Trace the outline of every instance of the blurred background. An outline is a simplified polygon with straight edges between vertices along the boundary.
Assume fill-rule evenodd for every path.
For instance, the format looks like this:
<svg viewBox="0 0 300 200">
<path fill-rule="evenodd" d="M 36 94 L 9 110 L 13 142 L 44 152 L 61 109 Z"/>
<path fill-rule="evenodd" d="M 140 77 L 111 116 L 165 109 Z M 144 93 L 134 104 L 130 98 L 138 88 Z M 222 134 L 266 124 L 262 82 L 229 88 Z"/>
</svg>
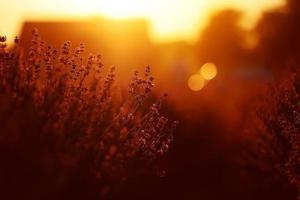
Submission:
<svg viewBox="0 0 300 200">
<path fill-rule="evenodd" d="M 68 39 L 75 46 L 82 42 L 87 45 L 87 52 L 102 53 L 104 65 L 108 67 L 113 65 L 117 67 L 117 75 L 120 85 L 127 83 L 135 69 L 142 70 L 149 64 L 156 79 L 156 91 L 158 95 L 166 92 L 170 95 L 165 110 L 173 118 L 179 119 L 181 124 L 170 152 L 162 164 L 168 173 L 164 178 L 157 180 L 142 180 L 144 184 L 133 184 L 116 196 L 126 194 L 129 199 L 289 199 L 296 199 L 295 189 L 288 186 L 287 181 L 274 175 L 272 171 L 261 171 L 250 168 L 245 169 L 241 166 L 253 158 L 245 157 L 240 141 L 249 127 L 248 117 L 254 113 L 253 107 L 263 86 L 281 75 L 284 69 L 299 62 L 300 44 L 300 0 L 166 0 L 162 1 L 134 0 L 22 0 L 1 1 L 0 35 L 7 35 L 10 42 L 16 35 L 20 36 L 22 47 L 28 48 L 31 38 L 31 31 L 34 27 L 38 28 L 44 40 L 57 48 Z"/>
</svg>

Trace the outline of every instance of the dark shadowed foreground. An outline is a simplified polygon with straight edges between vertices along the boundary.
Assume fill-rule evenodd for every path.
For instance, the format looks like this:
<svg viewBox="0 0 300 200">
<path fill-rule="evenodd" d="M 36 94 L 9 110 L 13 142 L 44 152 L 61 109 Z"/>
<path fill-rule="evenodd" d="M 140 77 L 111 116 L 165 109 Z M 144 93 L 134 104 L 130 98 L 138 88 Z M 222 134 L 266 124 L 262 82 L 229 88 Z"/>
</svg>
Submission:
<svg viewBox="0 0 300 200">
<path fill-rule="evenodd" d="M 103 40 L 109 49 L 96 49 L 108 56 L 109 63 L 122 64 L 124 72 L 131 70 L 124 63 L 151 64 L 159 85 L 158 90 L 171 92 L 169 102 L 160 107 L 165 96 L 154 101 L 153 80 L 148 67 L 143 74 L 134 73 L 129 86 L 117 88 L 115 83 L 115 68 L 104 68 L 101 56 L 93 55 L 84 60 L 84 44 L 74 49 L 68 41 L 58 51 L 42 41 L 35 31 L 32 43 L 26 36 L 25 52 L 21 52 L 18 44 L 8 50 L 4 43 L 5 38 L 1 38 L 0 61 L 0 199 L 134 199 L 241 200 L 296 200 L 299 193 L 300 173 L 299 101 L 300 91 L 299 57 L 300 53 L 299 0 L 288 0 L 286 6 L 265 13 L 253 31 L 247 32 L 238 25 L 242 14 L 231 10 L 222 12 L 213 17 L 195 45 L 180 43 L 160 45 L 155 48 L 142 45 L 127 51 L 129 40 L 123 41 L 123 32 Z M 212 61 L 218 68 L 218 75 L 199 92 L 192 92 L 186 84 L 190 75 L 198 71 L 201 65 Z M 79 40 L 86 32 L 74 25 L 74 29 L 61 29 Z M 55 35 L 45 27 L 50 40 L 75 39 L 59 34 Z M 148 43 L 144 36 L 145 32 L 139 32 L 137 37 L 130 32 L 132 39 L 141 38 L 141 43 Z M 167 119 L 179 119 L 180 125 L 172 135 L 176 122 L 169 123 Z M 118 80 L 128 78 L 117 67 Z M 122 55 L 126 55 L 115 61 L 114 55 Z M 146 54 L 131 62 L 139 54 Z M 75 29 L 83 34 L 76 35 Z M 58 29 L 52 24 L 52 30 Z"/>
<path fill-rule="evenodd" d="M 142 76 L 136 71 L 127 90 L 124 94 L 117 90 L 113 84 L 115 79 L 115 67 L 110 68 L 105 74 L 100 55 L 91 55 L 85 60 L 81 55 L 84 50 L 84 44 L 73 49 L 70 42 L 63 43 L 61 50 L 56 50 L 43 41 L 35 29 L 32 42 L 29 52 L 22 52 L 18 46 L 18 39 L 16 38 L 14 47 L 7 49 L 5 43 L 6 37 L 0 37 L 0 119 L 1 123 L 0 132 L 1 163 L 0 176 L 1 199 L 85 199 L 108 198 L 112 196 L 132 179 L 145 176 L 162 176 L 165 172 L 154 165 L 159 158 L 169 149 L 177 122 L 171 122 L 159 112 L 165 95 L 149 105 L 149 99 L 153 85 L 153 78 L 150 74 L 150 67 L 146 68 Z"/>
</svg>

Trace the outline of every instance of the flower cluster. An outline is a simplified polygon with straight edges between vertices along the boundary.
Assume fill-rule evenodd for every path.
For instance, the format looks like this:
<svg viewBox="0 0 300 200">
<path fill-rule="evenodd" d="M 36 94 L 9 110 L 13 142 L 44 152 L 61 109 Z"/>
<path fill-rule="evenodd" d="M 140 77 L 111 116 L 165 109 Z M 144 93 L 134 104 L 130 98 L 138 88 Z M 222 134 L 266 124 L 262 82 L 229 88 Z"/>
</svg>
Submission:
<svg viewBox="0 0 300 200">
<path fill-rule="evenodd" d="M 261 137 L 265 143 L 264 147 L 268 154 L 275 162 L 275 163 L 279 168 L 288 178 L 291 184 L 295 185 L 300 193 L 300 103 L 300 73 L 298 69 L 292 70 L 286 73 L 283 79 L 278 82 L 273 84 L 268 90 L 263 103 L 257 112 L 258 117 L 262 122 L 264 131 Z"/>
<path fill-rule="evenodd" d="M 173 132 L 178 122 L 169 122 L 167 118 L 160 114 L 161 105 L 165 95 L 150 106 L 149 111 L 144 112 L 146 99 L 151 95 L 154 79 L 151 75 L 150 68 L 146 67 L 144 75 L 134 72 L 126 97 L 120 98 L 115 89 L 115 68 L 105 69 L 101 60 L 101 55 L 89 55 L 86 60 L 83 56 L 85 45 L 81 44 L 73 49 L 71 41 L 64 42 L 59 51 L 42 40 L 37 30 L 32 31 L 33 38 L 28 52 L 23 52 L 18 43 L 20 39 L 16 38 L 14 47 L 9 49 L 5 46 L 6 38 L 0 36 L 0 122 L 4 126 L 0 127 L 1 143 L 8 145 L 13 144 L 16 151 L 22 151 L 30 159 L 46 162 L 48 171 L 56 171 L 53 163 L 65 172 L 84 168 L 87 172 L 101 181 L 115 179 L 125 181 L 128 177 L 128 167 L 134 165 L 141 166 L 148 166 L 167 152 L 173 139 Z"/>
</svg>

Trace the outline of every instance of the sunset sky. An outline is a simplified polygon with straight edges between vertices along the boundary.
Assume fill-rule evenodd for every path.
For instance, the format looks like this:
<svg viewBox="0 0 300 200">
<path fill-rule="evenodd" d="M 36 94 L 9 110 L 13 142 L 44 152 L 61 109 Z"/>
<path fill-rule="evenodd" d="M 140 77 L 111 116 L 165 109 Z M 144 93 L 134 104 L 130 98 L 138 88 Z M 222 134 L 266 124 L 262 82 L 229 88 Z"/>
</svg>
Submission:
<svg viewBox="0 0 300 200">
<path fill-rule="evenodd" d="M 246 28 L 251 28 L 264 10 L 276 7 L 284 4 L 284 0 L 12 0 L 8 1 L 0 0 L 1 11 L 0 16 L 0 34 L 4 34 L 10 36 L 18 34 L 23 21 L 30 20 L 50 20 L 83 19 L 89 19 L 89 17 L 102 16 L 120 19 L 137 17 L 149 20 L 151 27 L 151 35 L 152 39 L 159 42 L 176 40 L 181 39 L 191 42 L 195 40 L 199 34 L 199 32 L 207 23 L 210 16 L 216 11 L 227 8 L 233 8 L 241 10 L 245 12 L 245 16 L 242 23 Z"/>
</svg>

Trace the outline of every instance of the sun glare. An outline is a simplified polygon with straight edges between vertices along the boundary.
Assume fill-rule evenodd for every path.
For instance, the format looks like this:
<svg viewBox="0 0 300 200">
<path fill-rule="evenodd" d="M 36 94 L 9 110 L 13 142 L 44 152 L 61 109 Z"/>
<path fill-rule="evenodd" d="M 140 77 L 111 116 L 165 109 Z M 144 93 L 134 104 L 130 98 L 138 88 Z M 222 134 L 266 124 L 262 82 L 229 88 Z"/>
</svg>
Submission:
<svg viewBox="0 0 300 200">
<path fill-rule="evenodd" d="M 199 71 L 191 76 L 190 77 L 188 81 L 188 85 L 191 90 L 194 91 L 199 91 L 203 89 L 205 85 L 209 83 L 209 81 L 210 81 L 216 77 L 218 72 L 217 66 L 213 63 L 208 62 L 201 67 Z"/>
<path fill-rule="evenodd" d="M 211 80 L 216 77 L 217 73 L 217 68 L 215 64 L 211 63 L 207 63 L 203 65 L 200 70 L 200 75 L 206 80 Z"/>
<path fill-rule="evenodd" d="M 84 8 L 87 12 L 95 14 L 100 14 L 112 18 L 118 18 L 116 19 L 125 18 L 140 17 L 144 15 L 146 7 L 145 2 L 146 1 L 140 0 L 107 0 L 103 1 L 95 0 L 76 0 L 79 7 L 78 9 L 80 9 Z"/>
<path fill-rule="evenodd" d="M 209 1 L 201 0 L 120 0 L 46 0 L 42 1 L 38 0 L 11 0 L 5 1 L 1 5 L 6 8 L 0 14 L 0 34 L 16 35 L 20 29 L 23 22 L 30 20 L 60 20 L 76 18 L 85 18 L 96 16 L 102 16 L 115 19 L 142 18 L 148 21 L 150 26 L 150 37 L 155 42 L 167 42 L 179 40 L 184 40 L 191 43 L 196 42 L 200 33 L 205 27 L 209 21 L 210 17 L 218 10 L 229 8 L 235 8 L 245 11 L 246 16 L 252 13 L 249 19 L 244 22 L 251 25 L 260 15 L 263 10 L 267 8 L 282 4 L 283 0 L 263 0 L 259 1 L 241 0 L 223 1 L 225 0 L 211 0 Z M 13 8 L 14 12 L 9 12 Z M 5 18 L 9 15 L 9 19 Z"/>
<path fill-rule="evenodd" d="M 206 5 L 205 1 L 193 0 L 182 1 L 178 0 L 150 0 L 152 1 L 146 0 L 75 0 L 72 12 L 81 14 L 86 13 L 90 15 L 100 15 L 111 18 L 116 19 L 143 18 L 150 23 L 151 32 L 150 35 L 152 39 L 159 41 L 171 41 L 183 38 L 188 38 L 191 40 L 196 40 L 198 35 L 197 30 L 200 26 L 204 26 L 208 20 L 209 12 L 205 5 Z M 201 20 L 199 20 L 199 15 L 201 15 Z"/>
<path fill-rule="evenodd" d="M 205 81 L 202 76 L 198 74 L 195 74 L 193 75 L 189 78 L 188 83 L 189 88 L 193 91 L 201 91 L 199 90 L 203 89 L 204 85 L 205 85 Z"/>
</svg>

